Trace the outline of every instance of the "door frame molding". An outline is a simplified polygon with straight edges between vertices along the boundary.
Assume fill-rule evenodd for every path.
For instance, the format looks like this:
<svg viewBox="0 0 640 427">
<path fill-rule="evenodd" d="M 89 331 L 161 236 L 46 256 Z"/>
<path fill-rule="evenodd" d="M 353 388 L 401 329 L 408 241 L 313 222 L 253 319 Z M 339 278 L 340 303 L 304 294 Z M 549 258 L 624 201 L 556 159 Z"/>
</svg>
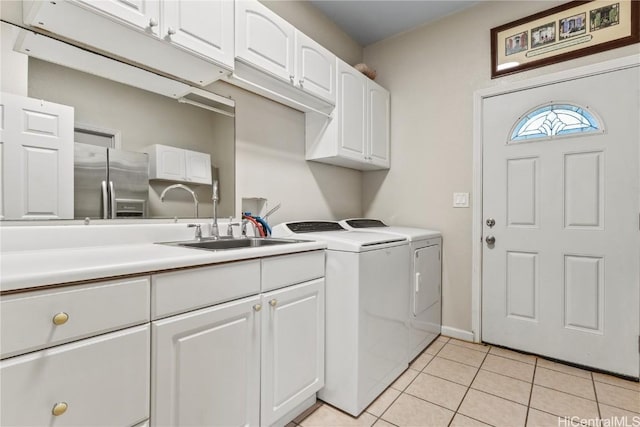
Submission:
<svg viewBox="0 0 640 427">
<path fill-rule="evenodd" d="M 483 143 L 482 139 L 483 125 L 483 100 L 492 97 L 548 85 L 634 67 L 640 66 L 640 55 L 631 55 L 577 68 L 566 70 L 493 87 L 478 90 L 474 92 L 473 107 L 473 175 L 472 187 L 475 203 L 473 203 L 472 222 L 472 329 L 474 342 L 481 342 L 482 336 L 482 261 L 483 243 L 482 239 L 483 225 L 482 221 L 483 203 L 482 185 L 483 169 L 482 161 L 483 153 Z"/>
</svg>

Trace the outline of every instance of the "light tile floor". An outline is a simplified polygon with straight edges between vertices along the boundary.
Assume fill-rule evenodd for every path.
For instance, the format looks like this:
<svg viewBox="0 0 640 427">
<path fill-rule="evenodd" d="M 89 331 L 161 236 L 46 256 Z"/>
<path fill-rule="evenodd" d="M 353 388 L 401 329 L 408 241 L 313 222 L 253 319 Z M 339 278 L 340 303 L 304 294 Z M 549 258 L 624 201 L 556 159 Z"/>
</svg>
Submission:
<svg viewBox="0 0 640 427">
<path fill-rule="evenodd" d="M 442 426 L 460 427 L 473 426 L 535 426 L 548 427 L 601 426 L 640 427 L 640 384 L 614 377 L 491 346 L 479 345 L 441 336 L 428 347 L 392 385 L 356 419 L 326 404 L 319 404 L 311 414 L 297 419 L 286 427 L 409 426 L 433 427 Z"/>
</svg>

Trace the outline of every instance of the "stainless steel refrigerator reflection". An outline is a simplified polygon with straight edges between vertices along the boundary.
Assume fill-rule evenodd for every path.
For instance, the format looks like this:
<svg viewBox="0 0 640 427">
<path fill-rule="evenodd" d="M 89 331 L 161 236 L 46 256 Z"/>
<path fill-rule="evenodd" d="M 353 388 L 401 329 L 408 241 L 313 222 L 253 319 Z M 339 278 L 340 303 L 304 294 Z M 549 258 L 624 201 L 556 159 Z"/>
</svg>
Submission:
<svg viewBox="0 0 640 427">
<path fill-rule="evenodd" d="M 148 192 L 148 155 L 144 153 L 131 152 L 75 142 L 74 163 L 74 183 L 75 187 L 74 202 L 74 217 L 78 219 L 91 218 L 129 218 L 136 217 L 143 218 L 147 217 Z"/>
</svg>

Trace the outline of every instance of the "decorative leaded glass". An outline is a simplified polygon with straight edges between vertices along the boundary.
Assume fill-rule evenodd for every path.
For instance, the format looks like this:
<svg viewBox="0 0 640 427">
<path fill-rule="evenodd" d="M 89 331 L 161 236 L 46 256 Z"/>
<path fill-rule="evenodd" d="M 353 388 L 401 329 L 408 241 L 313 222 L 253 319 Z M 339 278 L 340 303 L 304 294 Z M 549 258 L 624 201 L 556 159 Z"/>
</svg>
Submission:
<svg viewBox="0 0 640 427">
<path fill-rule="evenodd" d="M 566 103 L 560 104 L 551 103 L 535 108 L 520 118 L 511 133 L 510 142 L 516 142 L 540 138 L 549 138 L 570 135 L 580 133 L 600 132 L 603 130 L 600 122 L 596 119 L 595 115 L 586 108 Z"/>
</svg>

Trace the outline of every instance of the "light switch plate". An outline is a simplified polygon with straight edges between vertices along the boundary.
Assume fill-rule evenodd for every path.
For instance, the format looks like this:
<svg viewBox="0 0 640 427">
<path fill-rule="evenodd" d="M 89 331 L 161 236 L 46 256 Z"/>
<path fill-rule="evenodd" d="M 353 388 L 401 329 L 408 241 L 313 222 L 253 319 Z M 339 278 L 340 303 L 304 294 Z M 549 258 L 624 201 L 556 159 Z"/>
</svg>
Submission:
<svg viewBox="0 0 640 427">
<path fill-rule="evenodd" d="M 456 208 L 468 208 L 469 206 L 469 193 L 453 193 L 453 207 Z"/>
</svg>

